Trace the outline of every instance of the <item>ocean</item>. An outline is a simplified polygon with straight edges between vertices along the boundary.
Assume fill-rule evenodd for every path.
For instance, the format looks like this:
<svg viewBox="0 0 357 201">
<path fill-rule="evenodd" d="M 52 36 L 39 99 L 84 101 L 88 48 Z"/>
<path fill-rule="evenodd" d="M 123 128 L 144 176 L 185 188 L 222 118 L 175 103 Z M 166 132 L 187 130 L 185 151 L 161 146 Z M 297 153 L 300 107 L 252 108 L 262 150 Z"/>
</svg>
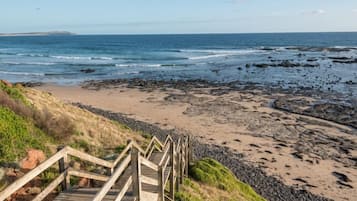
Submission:
<svg viewBox="0 0 357 201">
<path fill-rule="evenodd" d="M 260 85 L 269 85 L 286 87 L 305 87 L 328 91 L 336 91 L 355 97 L 357 96 L 357 33 L 273 33 L 271 34 L 208 34 L 186 35 L 84 35 L 62 36 L 0 37 L 0 79 L 4 79 L 14 82 L 42 82 L 68 85 L 77 84 L 86 80 L 125 79 L 135 78 L 165 80 L 182 80 L 201 79 L 216 82 L 229 82 L 252 83 Z"/>
</svg>

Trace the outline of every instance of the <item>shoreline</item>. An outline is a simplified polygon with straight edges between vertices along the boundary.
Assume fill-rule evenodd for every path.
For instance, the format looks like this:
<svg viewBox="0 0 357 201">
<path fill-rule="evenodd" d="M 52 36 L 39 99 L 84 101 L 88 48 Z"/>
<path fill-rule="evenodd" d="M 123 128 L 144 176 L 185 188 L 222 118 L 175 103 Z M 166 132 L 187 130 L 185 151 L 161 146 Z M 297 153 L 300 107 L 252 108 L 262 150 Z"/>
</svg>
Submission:
<svg viewBox="0 0 357 201">
<path fill-rule="evenodd" d="M 317 195 L 337 200 L 354 200 L 357 196 L 353 189 L 357 187 L 356 154 L 357 131 L 353 127 L 337 123 L 339 118 L 326 121 L 318 118 L 275 109 L 271 107 L 275 100 L 283 100 L 281 106 L 293 106 L 290 110 L 315 111 L 304 107 L 308 104 L 314 105 L 324 99 L 350 106 L 355 111 L 353 99 L 339 102 L 340 95 L 330 94 L 321 94 L 307 90 L 296 90 L 294 95 L 290 91 L 257 87 L 252 85 L 241 88 L 234 85 L 224 85 L 214 84 L 202 81 L 183 81 L 169 82 L 134 80 L 119 80 L 115 81 L 101 81 L 85 83 L 80 86 L 68 86 L 46 85 L 34 87 L 40 90 L 47 91 L 68 103 L 78 103 L 111 112 L 104 113 L 110 117 L 115 117 L 117 112 L 128 118 L 149 124 L 164 130 L 172 130 L 193 135 L 199 142 L 211 147 L 204 150 L 209 154 L 215 154 L 212 150 L 218 147 L 216 152 L 230 152 L 236 157 L 215 157 L 221 162 L 232 169 L 241 180 L 250 184 L 265 197 L 271 195 L 273 200 L 285 200 L 279 198 L 283 195 L 286 200 L 294 200 L 291 196 L 300 194 L 276 194 L 268 188 L 268 183 L 258 180 L 254 182 L 254 176 L 250 175 L 248 170 L 243 171 L 245 175 L 240 175 L 240 161 L 263 172 L 265 176 L 255 173 L 261 177 L 272 178 L 281 183 L 284 187 L 276 192 L 286 192 L 290 188 L 297 192 L 311 192 Z M 347 176 L 352 182 L 345 182 L 336 177 L 340 174 Z M 307 194 L 296 200 L 315 200 Z M 353 113 L 346 121 L 354 123 L 355 117 Z"/>
<path fill-rule="evenodd" d="M 225 147 L 203 143 L 194 138 L 192 141 L 194 158 L 199 159 L 206 157 L 212 158 L 220 162 L 229 168 L 241 181 L 250 185 L 263 197 L 271 201 L 301 200 L 328 201 L 329 199 L 315 195 L 307 191 L 301 190 L 297 190 L 292 187 L 287 186 L 275 178 L 267 175 L 258 168 L 257 168 L 245 163 L 242 159 L 242 154 L 234 153 Z M 86 105 L 76 104 L 74 105 L 105 117 L 109 119 L 124 123 L 130 128 L 136 131 L 141 131 L 151 133 L 163 141 L 167 135 L 171 135 L 175 139 L 182 135 L 183 135 L 174 130 L 164 130 L 155 125 L 150 124 L 130 118 L 129 118 L 122 114 L 103 110 Z"/>
</svg>

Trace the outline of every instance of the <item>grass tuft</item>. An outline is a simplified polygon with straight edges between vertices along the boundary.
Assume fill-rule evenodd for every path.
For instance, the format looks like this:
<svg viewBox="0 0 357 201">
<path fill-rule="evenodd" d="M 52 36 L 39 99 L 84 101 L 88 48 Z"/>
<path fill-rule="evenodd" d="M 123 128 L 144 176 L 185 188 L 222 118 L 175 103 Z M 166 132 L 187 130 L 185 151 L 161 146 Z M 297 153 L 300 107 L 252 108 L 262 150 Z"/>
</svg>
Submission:
<svg viewBox="0 0 357 201">
<path fill-rule="evenodd" d="M 215 160 L 208 158 L 203 159 L 195 162 L 190 168 L 190 176 L 195 180 L 204 184 L 208 184 L 209 185 L 230 193 L 239 192 L 239 195 L 248 201 L 265 201 L 265 199 L 260 196 L 248 185 L 238 180 L 232 172 L 226 167 L 221 164 Z"/>
</svg>

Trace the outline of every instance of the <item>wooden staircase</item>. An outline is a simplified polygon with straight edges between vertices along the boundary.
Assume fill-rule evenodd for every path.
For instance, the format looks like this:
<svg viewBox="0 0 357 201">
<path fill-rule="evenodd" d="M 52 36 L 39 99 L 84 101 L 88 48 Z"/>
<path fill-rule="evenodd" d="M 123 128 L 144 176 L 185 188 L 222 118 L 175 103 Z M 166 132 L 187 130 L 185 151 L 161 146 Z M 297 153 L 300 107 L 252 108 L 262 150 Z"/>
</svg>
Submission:
<svg viewBox="0 0 357 201">
<path fill-rule="evenodd" d="M 107 161 L 79 151 L 67 146 L 58 149 L 58 152 L 22 177 L 13 183 L 0 193 L 0 201 L 6 200 L 17 191 L 29 182 L 56 163 L 59 163 L 59 176 L 56 178 L 36 196 L 33 200 L 38 201 L 44 200 L 49 194 L 57 190 L 60 194 L 53 200 L 58 201 L 119 201 L 174 201 L 174 193 L 180 189 L 184 176 L 188 176 L 188 167 L 190 159 L 190 143 L 189 137 L 180 138 L 176 143 L 169 135 L 163 143 L 154 136 L 144 151 L 136 142 L 131 141 L 114 161 Z M 106 174 L 101 174 L 80 170 L 76 170 L 69 166 L 70 162 L 73 158 L 79 159 L 101 167 L 106 169 Z M 70 177 L 85 178 L 103 183 L 100 187 L 86 188 L 80 188 L 70 185 Z"/>
</svg>

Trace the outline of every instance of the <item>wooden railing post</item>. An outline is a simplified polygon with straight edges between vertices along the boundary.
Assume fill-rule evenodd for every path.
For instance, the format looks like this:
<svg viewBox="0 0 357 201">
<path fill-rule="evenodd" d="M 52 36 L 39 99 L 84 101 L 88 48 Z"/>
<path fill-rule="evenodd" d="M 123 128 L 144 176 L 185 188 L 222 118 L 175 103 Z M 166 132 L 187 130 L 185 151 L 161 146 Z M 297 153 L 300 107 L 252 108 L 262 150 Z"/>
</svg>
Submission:
<svg viewBox="0 0 357 201">
<path fill-rule="evenodd" d="M 170 198 L 173 199 L 174 199 L 175 189 L 175 179 L 176 175 L 175 168 L 175 143 L 172 141 L 171 140 L 170 155 L 171 170 L 170 175 Z"/>
<path fill-rule="evenodd" d="M 61 174 L 67 170 L 68 161 L 68 157 L 66 153 L 58 162 L 59 166 L 59 174 Z M 64 191 L 68 189 L 69 187 L 69 178 L 67 173 L 65 173 L 65 178 L 61 184 L 61 190 Z M 62 151 L 60 150 L 64 149 L 64 146 L 59 146 L 58 148 L 57 146 L 57 151 Z"/>
<path fill-rule="evenodd" d="M 165 177 L 164 179 L 164 170 L 162 164 L 160 167 L 159 165 L 158 174 L 158 189 L 159 199 L 157 200 L 162 201 L 166 200 L 165 199 L 165 195 L 164 194 L 165 190 L 164 181 Z"/>
<path fill-rule="evenodd" d="M 186 177 L 188 177 L 189 163 L 189 135 L 186 139 L 185 148 L 185 173 Z"/>
<path fill-rule="evenodd" d="M 182 140 L 180 146 L 181 146 L 180 151 L 180 160 L 179 158 L 180 162 L 180 184 L 184 183 L 183 182 L 184 174 L 184 166 L 185 164 L 183 163 L 184 159 L 183 161 L 184 157 L 184 140 Z"/>
<path fill-rule="evenodd" d="M 180 174 L 181 176 L 180 170 L 181 164 L 180 166 L 181 162 L 181 156 L 180 143 L 177 144 L 178 148 L 178 151 L 176 153 L 176 158 L 175 156 L 176 164 L 176 191 L 179 192 L 180 190 Z"/>
<path fill-rule="evenodd" d="M 140 155 L 139 151 L 137 148 L 133 147 L 131 151 L 131 160 L 132 176 L 133 184 L 132 182 L 133 192 L 133 196 L 137 198 L 136 200 L 139 201 L 141 200 L 141 170 Z"/>
</svg>

